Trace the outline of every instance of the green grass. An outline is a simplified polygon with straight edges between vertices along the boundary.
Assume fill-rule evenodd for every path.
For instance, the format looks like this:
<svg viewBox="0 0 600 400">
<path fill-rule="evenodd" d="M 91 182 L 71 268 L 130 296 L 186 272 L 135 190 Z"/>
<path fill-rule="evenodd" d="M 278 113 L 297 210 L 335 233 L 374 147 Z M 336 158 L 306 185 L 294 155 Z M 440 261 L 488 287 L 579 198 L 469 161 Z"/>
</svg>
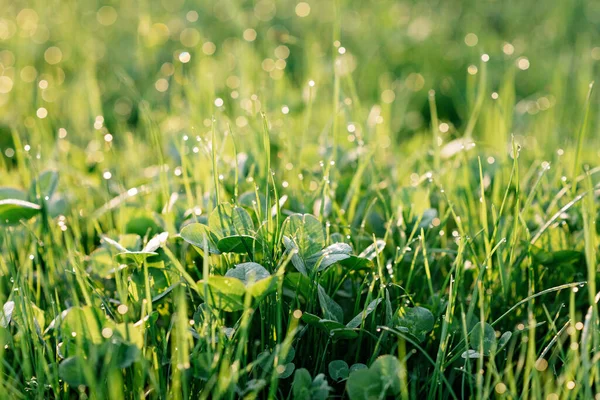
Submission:
<svg viewBox="0 0 600 400">
<path fill-rule="evenodd" d="M 600 63 L 600 10 L 594 1 L 506 2 L 286 1 L 22 1 L 0 2 L 0 300 L 0 394 L 9 399 L 257 398 L 322 399 L 424 398 L 588 399 L 600 397 L 600 329 L 598 311 L 600 148 L 597 91 L 591 91 Z"/>
</svg>

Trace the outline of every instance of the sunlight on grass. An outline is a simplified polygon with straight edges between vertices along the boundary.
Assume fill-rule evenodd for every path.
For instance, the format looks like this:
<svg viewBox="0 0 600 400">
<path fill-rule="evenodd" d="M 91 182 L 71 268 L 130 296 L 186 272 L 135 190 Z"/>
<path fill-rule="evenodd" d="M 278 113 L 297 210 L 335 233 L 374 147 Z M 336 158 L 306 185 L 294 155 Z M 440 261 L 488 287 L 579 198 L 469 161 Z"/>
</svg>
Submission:
<svg viewBox="0 0 600 400">
<path fill-rule="evenodd" d="M 600 334 L 597 284 L 600 243 L 600 145 L 597 91 L 592 90 L 600 63 L 600 8 L 594 1 L 535 3 L 519 2 L 283 1 L 212 1 L 29 2 L 17 0 L 0 6 L 0 138 L 0 397 L 19 399 L 184 399 L 469 398 L 600 399 Z"/>
</svg>

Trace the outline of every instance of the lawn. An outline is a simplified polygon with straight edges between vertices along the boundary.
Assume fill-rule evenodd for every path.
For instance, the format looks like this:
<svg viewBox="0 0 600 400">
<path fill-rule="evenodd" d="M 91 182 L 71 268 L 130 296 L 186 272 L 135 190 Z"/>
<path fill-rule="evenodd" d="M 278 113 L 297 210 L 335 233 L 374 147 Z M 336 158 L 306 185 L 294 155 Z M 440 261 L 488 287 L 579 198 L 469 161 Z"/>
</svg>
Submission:
<svg viewBox="0 0 600 400">
<path fill-rule="evenodd" d="M 0 397 L 14 399 L 464 399 L 600 399 L 600 337 L 598 272 L 600 247 L 600 97 L 593 84 L 600 70 L 600 3 L 592 0 L 529 1 L 255 0 L 0 0 Z"/>
</svg>

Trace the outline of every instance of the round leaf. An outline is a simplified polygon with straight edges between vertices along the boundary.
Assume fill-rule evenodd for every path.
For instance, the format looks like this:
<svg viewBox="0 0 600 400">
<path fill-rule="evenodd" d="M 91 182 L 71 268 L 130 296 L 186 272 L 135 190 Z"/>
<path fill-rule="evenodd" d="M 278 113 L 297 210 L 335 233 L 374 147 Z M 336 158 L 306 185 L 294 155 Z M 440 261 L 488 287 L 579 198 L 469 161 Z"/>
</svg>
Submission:
<svg viewBox="0 0 600 400">
<path fill-rule="evenodd" d="M 236 265 L 234 269 L 228 270 L 225 276 L 234 277 L 242 281 L 246 285 L 259 281 L 266 278 L 270 277 L 269 272 L 261 265 L 257 263 L 253 262 L 248 262 Z"/>
<path fill-rule="evenodd" d="M 237 278 L 242 281 L 248 291 L 253 297 L 258 298 L 263 296 L 271 292 L 276 289 L 275 283 L 276 281 L 274 276 L 271 276 L 265 268 L 259 264 L 252 262 L 237 264 L 236 267 L 228 271 L 225 276 Z"/>
<path fill-rule="evenodd" d="M 497 342 L 495 334 L 495 331 L 491 325 L 487 323 L 483 323 L 479 322 L 475 326 L 471 332 L 470 338 L 470 342 L 471 348 L 475 350 L 480 351 L 486 356 L 491 355 L 495 350 Z M 480 347 L 482 343 L 482 350 Z"/>
<path fill-rule="evenodd" d="M 210 305 L 224 311 L 236 311 L 244 308 L 244 297 L 246 290 L 244 284 L 238 279 L 230 277 L 216 276 L 212 276 L 208 278 L 208 299 L 205 299 Z M 203 297 L 205 295 L 202 287 L 203 281 L 200 281 L 200 292 Z"/>
<path fill-rule="evenodd" d="M 103 339 L 101 332 L 108 320 L 104 314 L 99 311 L 99 309 L 89 306 L 84 306 L 82 307 L 73 307 L 69 309 L 67 314 L 63 321 L 61 326 L 63 338 L 78 337 L 95 344 L 102 343 Z"/>
<path fill-rule="evenodd" d="M 61 362 L 59 366 L 59 376 L 66 382 L 70 385 L 74 387 L 81 385 L 85 385 L 86 381 L 85 376 L 83 371 L 86 366 L 86 361 L 80 357 L 76 356 L 77 357 L 70 357 Z"/>
<path fill-rule="evenodd" d="M 354 363 L 350 368 L 350 372 L 356 371 L 357 370 L 366 369 L 368 368 L 367 365 L 360 363 Z"/>
<path fill-rule="evenodd" d="M 351 372 L 349 375 L 346 386 L 346 390 L 351 400 L 365 400 L 378 399 L 382 397 L 383 391 L 382 383 L 377 373 L 370 369 L 362 369 Z"/>
<path fill-rule="evenodd" d="M 120 368 L 127 368 L 131 365 L 138 360 L 141 353 L 138 347 L 133 344 L 129 344 L 121 342 L 114 343 L 114 349 L 112 349 L 111 354 L 115 357 L 117 366 Z"/>
<path fill-rule="evenodd" d="M 284 221 L 282 234 L 293 241 L 297 248 L 299 257 L 304 260 L 322 250 L 325 245 L 325 239 L 323 226 L 320 221 L 310 214 L 293 214 Z"/>
<path fill-rule="evenodd" d="M 400 315 L 397 324 L 404 331 L 410 334 L 421 342 L 424 341 L 427 333 L 433 330 L 435 321 L 433 314 L 428 309 L 421 307 L 404 307 L 399 310 Z"/>
<path fill-rule="evenodd" d="M 240 207 L 234 206 L 225 202 L 216 207 L 209 216 L 208 225 L 211 231 L 221 237 L 242 235 L 253 236 L 254 230 L 252 219 L 246 210 Z"/>
<path fill-rule="evenodd" d="M 295 371 L 292 389 L 295 400 L 311 400 L 311 393 L 312 379 L 310 374 L 307 369 L 302 368 Z"/>
<path fill-rule="evenodd" d="M 215 234 L 211 232 L 208 226 L 198 223 L 193 223 L 185 226 L 181 231 L 180 236 L 187 242 L 199 249 L 204 250 L 206 240 L 206 245 L 210 253 L 217 254 L 221 254 L 217 247 L 218 238 Z"/>
<path fill-rule="evenodd" d="M 295 369 L 295 364 L 293 363 L 288 363 L 287 365 L 286 363 L 284 370 L 279 374 L 279 378 L 281 379 L 285 379 L 291 376 Z"/>
<path fill-rule="evenodd" d="M 370 369 L 377 373 L 382 383 L 382 386 L 396 396 L 400 393 L 400 373 L 401 365 L 399 361 L 396 357 L 389 355 L 385 355 L 378 358 L 373 364 Z"/>
<path fill-rule="evenodd" d="M 343 360 L 335 360 L 330 362 L 328 368 L 329 374 L 332 379 L 339 381 L 348 377 L 349 373 L 349 367 L 347 363 Z"/>
</svg>

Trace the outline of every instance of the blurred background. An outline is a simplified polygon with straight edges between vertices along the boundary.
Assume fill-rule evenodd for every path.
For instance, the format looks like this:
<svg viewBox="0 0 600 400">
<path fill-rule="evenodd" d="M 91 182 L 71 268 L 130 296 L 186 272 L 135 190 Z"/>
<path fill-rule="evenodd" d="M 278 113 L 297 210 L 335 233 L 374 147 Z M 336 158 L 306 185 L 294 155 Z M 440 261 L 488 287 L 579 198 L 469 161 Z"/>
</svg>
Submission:
<svg viewBox="0 0 600 400">
<path fill-rule="evenodd" d="M 444 142 L 463 134 L 481 91 L 483 104 L 472 136 L 485 145 L 502 148 L 513 133 L 555 148 L 575 140 L 586 94 L 600 63 L 600 2 L 580 0 L 549 1 L 542 4 L 531 1 L 394 1 L 306 0 L 130 1 L 3 0 L 0 13 L 0 150 L 8 167 L 15 161 L 14 133 L 34 150 L 68 136 L 69 143 L 82 149 L 92 169 L 105 142 L 126 147 L 139 138 L 151 141 L 153 130 L 161 148 L 177 147 L 172 137 L 206 135 L 214 115 L 222 132 L 231 128 L 241 138 L 261 129 L 258 113 L 267 113 L 275 143 L 289 149 L 310 138 L 326 143 L 323 132 L 337 131 L 338 145 L 347 149 L 376 138 L 378 145 L 389 148 L 430 132 L 429 90 L 435 90 L 440 132 Z M 146 155 L 154 162 L 156 153 Z M 136 163 L 145 156 L 138 153 Z M 143 141 L 134 147 L 143 149 Z"/>
</svg>

